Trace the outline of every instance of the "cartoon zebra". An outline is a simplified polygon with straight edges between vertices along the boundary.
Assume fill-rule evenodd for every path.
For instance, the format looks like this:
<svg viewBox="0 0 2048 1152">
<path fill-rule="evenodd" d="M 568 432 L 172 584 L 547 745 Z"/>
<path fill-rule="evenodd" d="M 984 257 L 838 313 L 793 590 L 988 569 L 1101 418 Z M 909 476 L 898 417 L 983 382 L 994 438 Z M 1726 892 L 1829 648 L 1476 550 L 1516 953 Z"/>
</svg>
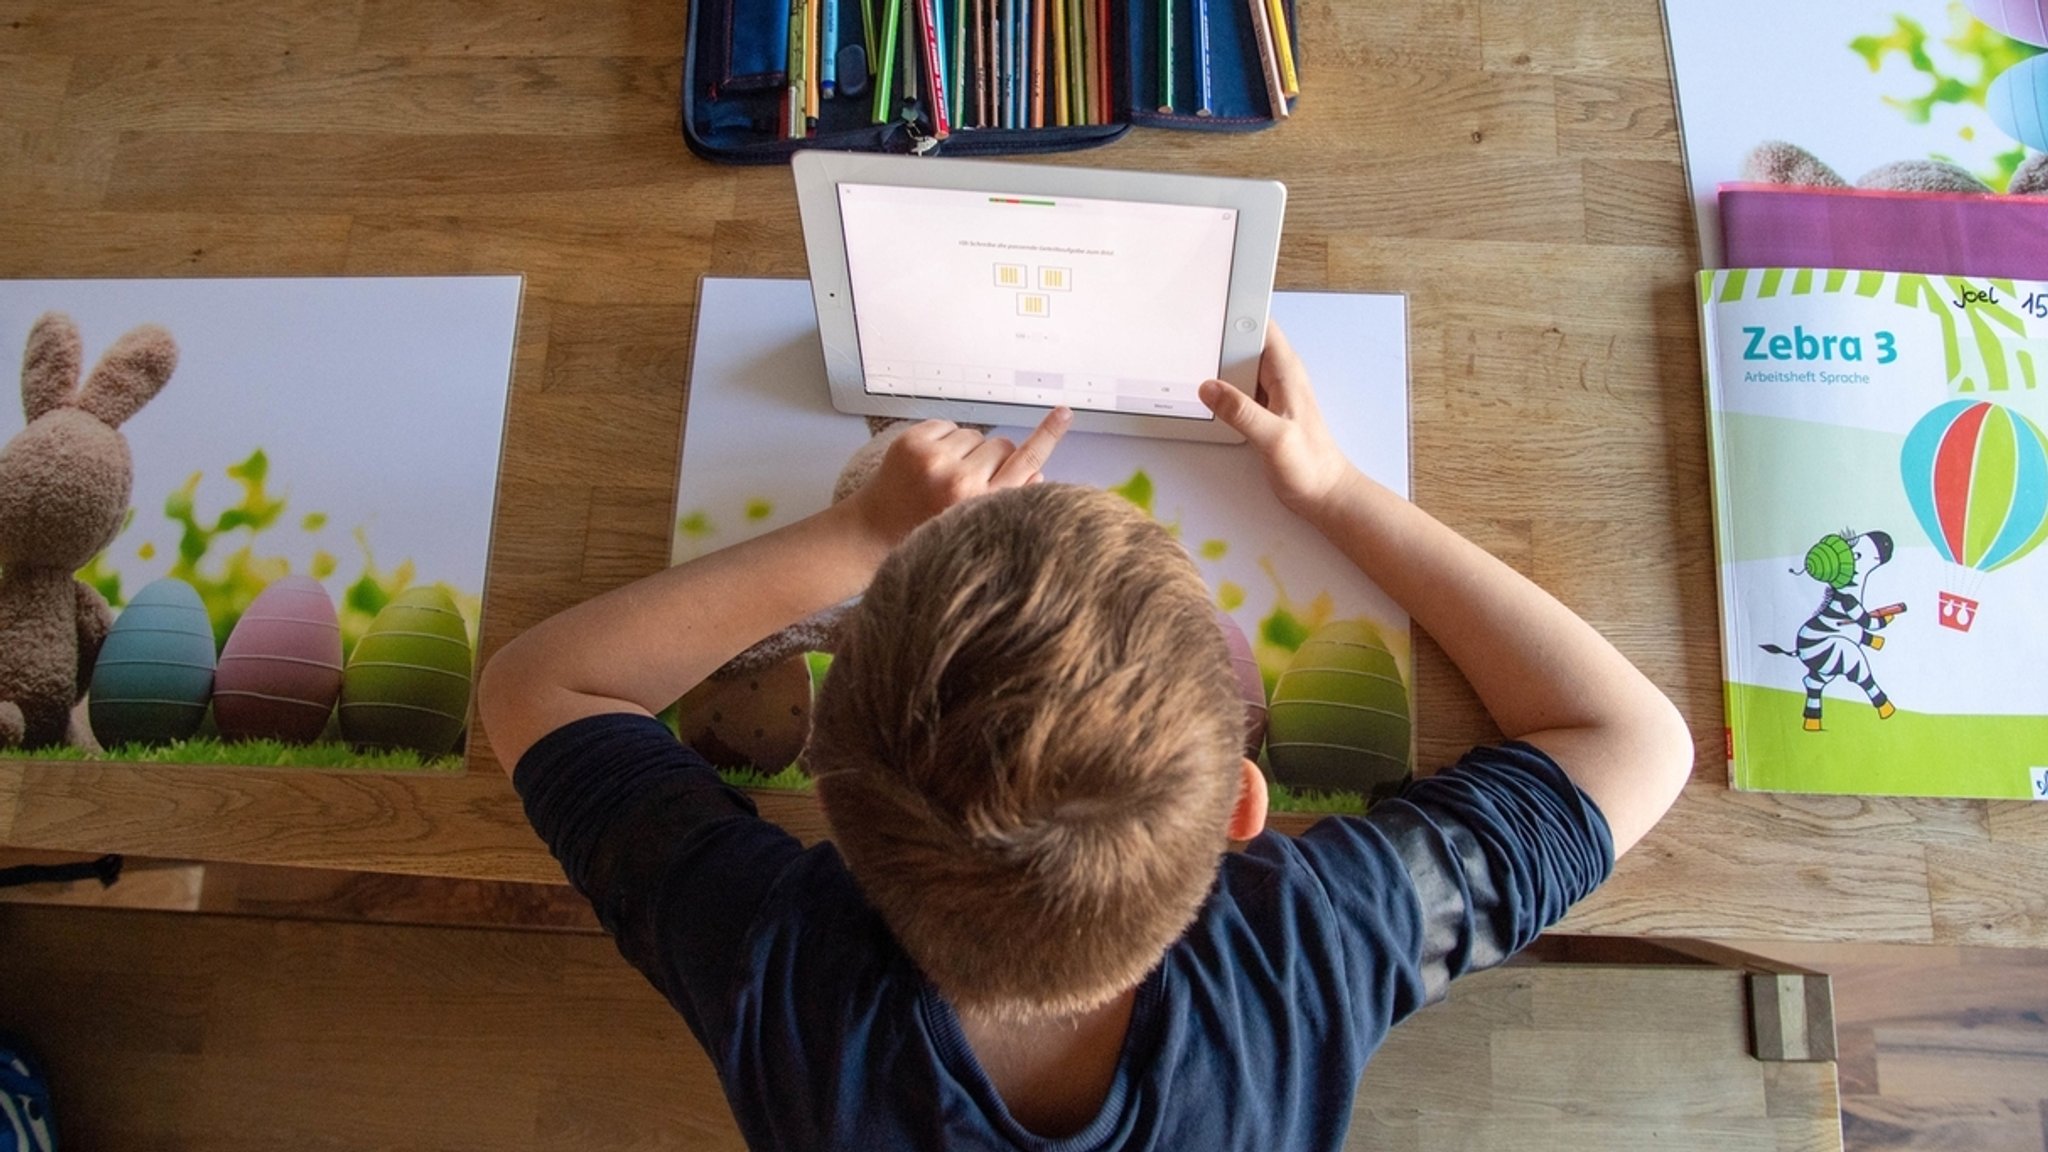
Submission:
<svg viewBox="0 0 2048 1152">
<path fill-rule="evenodd" d="M 1877 633 L 1905 608 L 1901 604 L 1867 612 L 1862 603 L 1869 576 L 1893 557 L 1893 538 L 1878 530 L 1858 535 L 1848 530 L 1822 538 L 1808 550 L 1803 572 L 1824 585 L 1820 606 L 1799 628 L 1792 651 L 1772 644 L 1761 645 L 1764 651 L 1796 658 L 1806 667 L 1804 730 L 1821 731 L 1823 687 L 1835 678 L 1844 677 L 1864 691 L 1882 719 L 1889 718 L 1897 710 L 1874 680 L 1864 649 L 1881 650 L 1885 639 Z"/>
</svg>

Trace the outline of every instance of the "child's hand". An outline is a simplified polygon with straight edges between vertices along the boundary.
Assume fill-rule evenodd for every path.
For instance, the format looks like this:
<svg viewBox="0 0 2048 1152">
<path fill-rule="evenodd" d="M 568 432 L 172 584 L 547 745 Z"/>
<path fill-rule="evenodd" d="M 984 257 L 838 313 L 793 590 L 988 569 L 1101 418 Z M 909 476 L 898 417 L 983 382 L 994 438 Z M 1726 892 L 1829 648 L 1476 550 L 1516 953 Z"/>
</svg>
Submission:
<svg viewBox="0 0 2048 1152">
<path fill-rule="evenodd" d="M 1072 412 L 1062 406 L 1050 412 L 1020 446 L 1003 437 L 984 437 L 981 433 L 941 420 L 925 421 L 905 431 L 889 447 L 875 475 L 847 500 L 858 505 L 863 525 L 884 545 L 892 548 L 920 524 L 957 503 L 997 489 L 1019 486 L 1042 479 L 1041 470 L 1071 422 Z"/>
<path fill-rule="evenodd" d="M 1241 434 L 1260 453 L 1271 487 L 1282 503 L 1299 515 L 1308 516 L 1354 470 L 1329 433 L 1316 404 L 1306 370 L 1277 325 L 1269 322 L 1260 368 L 1257 400 L 1222 381 L 1210 380 L 1201 385 L 1199 397 L 1222 420 Z"/>
</svg>

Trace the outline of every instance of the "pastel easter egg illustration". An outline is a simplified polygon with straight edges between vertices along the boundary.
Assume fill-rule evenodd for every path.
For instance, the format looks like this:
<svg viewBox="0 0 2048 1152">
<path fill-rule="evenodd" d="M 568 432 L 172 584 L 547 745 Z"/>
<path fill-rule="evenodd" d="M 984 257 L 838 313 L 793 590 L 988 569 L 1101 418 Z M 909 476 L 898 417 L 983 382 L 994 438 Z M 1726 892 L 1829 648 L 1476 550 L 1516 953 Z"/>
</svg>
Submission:
<svg viewBox="0 0 2048 1152">
<path fill-rule="evenodd" d="M 716 766 L 754 769 L 771 774 L 783 770 L 800 755 L 809 735 L 812 694 L 810 667 L 802 653 L 730 680 L 706 681 L 687 693 L 677 705 L 678 737 Z"/>
<path fill-rule="evenodd" d="M 351 744 L 375 748 L 409 748 L 431 758 L 451 753 L 466 724 L 471 695 L 474 660 L 465 623 L 448 591 L 438 586 L 410 588 L 392 599 L 377 615 L 352 654 L 343 681 L 340 709 L 341 736 Z"/>
<path fill-rule="evenodd" d="M 163 744 L 190 738 L 200 726 L 213 691 L 216 659 L 210 619 L 197 591 L 187 582 L 166 576 L 137 591 L 115 621 L 102 646 L 89 686 L 88 718 L 95 737 L 105 749 L 131 743 Z"/>
<path fill-rule="evenodd" d="M 270 585 L 250 604 L 224 645 L 216 674 L 214 700 L 215 722 L 223 738 L 230 740 L 272 739 L 290 743 L 309 743 L 321 736 L 340 691 L 342 675 L 341 637 L 335 606 L 323 586 L 308 576 L 288 576 Z"/>
<path fill-rule="evenodd" d="M 1356 790 L 1376 799 L 1390 794 L 1410 777 L 1411 717 L 1407 691 L 1394 657 L 1377 628 L 1369 620 L 1336 620 L 1317 629 L 1294 655 L 1276 683 L 1269 712 L 1267 754 L 1275 779 L 1289 787 L 1322 790 Z"/>
<path fill-rule="evenodd" d="M 1986 93 L 1985 106 L 1994 121 L 2007 135 L 2037 151 L 2048 151 L 2048 55 L 2040 55 L 2020 62 L 1999 75 L 1991 83 Z"/>
<path fill-rule="evenodd" d="M 2048 0 L 1968 0 L 1969 10 L 1981 21 L 2002 34 L 2035 46 L 2048 47 Z"/>
<path fill-rule="evenodd" d="M 1246 710 L 1245 756 L 1256 757 L 1267 736 L 1268 710 L 1263 679 L 1248 637 L 1232 617 L 1219 610 L 1217 617 L 1222 627 L 1229 650 L 1232 665 Z"/>
</svg>

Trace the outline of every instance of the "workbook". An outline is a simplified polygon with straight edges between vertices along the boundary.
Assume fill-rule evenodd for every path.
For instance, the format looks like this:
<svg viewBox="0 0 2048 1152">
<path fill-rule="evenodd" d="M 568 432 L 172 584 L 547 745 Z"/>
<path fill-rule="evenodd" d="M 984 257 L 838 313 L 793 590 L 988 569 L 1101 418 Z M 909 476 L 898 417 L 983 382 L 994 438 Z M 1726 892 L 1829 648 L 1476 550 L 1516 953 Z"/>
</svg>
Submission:
<svg viewBox="0 0 2048 1152">
<path fill-rule="evenodd" d="M 1719 577 L 1730 776 L 1735 788 L 1768 791 L 2048 799 L 2048 595 L 2048 368 L 2048 283 L 1819 269 L 1705 271 L 1699 276 Z"/>
<path fill-rule="evenodd" d="M 1413 770 L 1412 660 L 1408 617 L 1322 537 L 1273 499 L 1250 447 L 1069 432 L 1045 470 L 1047 480 L 1086 484 L 1116 492 L 1161 521 L 1182 541 L 1212 590 L 1245 696 L 1248 751 L 1264 762 L 1281 807 L 1353 811 L 1407 779 Z M 706 279 L 701 284 L 681 463 L 673 560 L 686 561 L 800 519 L 829 505 L 842 470 L 875 434 L 865 419 L 836 412 L 830 402 L 808 283 L 798 280 Z M 1405 300 L 1401 296 L 1279 292 L 1271 311 L 1307 364 L 1331 430 L 1364 471 L 1404 496 L 1409 490 L 1408 401 Z M 816 683 L 830 674 L 830 617 L 770 639 L 680 702 L 671 715 L 680 735 L 744 784 L 804 787 L 799 760 Z M 1006 428 L 1000 432 L 1020 439 L 1028 428 Z"/>
</svg>

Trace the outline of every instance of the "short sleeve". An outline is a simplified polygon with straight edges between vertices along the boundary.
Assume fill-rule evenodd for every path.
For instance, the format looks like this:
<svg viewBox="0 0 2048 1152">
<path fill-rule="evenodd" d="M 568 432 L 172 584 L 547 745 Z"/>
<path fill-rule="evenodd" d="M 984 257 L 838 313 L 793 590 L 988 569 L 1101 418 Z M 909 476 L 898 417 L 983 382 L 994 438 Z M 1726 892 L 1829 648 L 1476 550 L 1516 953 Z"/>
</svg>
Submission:
<svg viewBox="0 0 2048 1152">
<path fill-rule="evenodd" d="M 799 842 L 760 816 L 745 794 L 725 784 L 707 762 L 653 718 L 614 713 L 577 720 L 544 737 L 523 756 L 512 777 L 529 819 L 625 956 L 677 1007 L 702 1044 L 723 1032 L 742 942 L 785 868 L 802 853 Z"/>
<path fill-rule="evenodd" d="M 1387 994 L 1380 1007 L 1390 1024 L 1443 995 L 1452 978 L 1498 964 L 1527 945 L 1606 879 L 1614 866 L 1610 831 L 1598 808 L 1547 755 L 1529 744 L 1476 748 L 1446 771 L 1410 785 L 1363 817 L 1321 820 L 1296 841 L 1331 902 L 1354 986 L 1375 985 Z"/>
</svg>

